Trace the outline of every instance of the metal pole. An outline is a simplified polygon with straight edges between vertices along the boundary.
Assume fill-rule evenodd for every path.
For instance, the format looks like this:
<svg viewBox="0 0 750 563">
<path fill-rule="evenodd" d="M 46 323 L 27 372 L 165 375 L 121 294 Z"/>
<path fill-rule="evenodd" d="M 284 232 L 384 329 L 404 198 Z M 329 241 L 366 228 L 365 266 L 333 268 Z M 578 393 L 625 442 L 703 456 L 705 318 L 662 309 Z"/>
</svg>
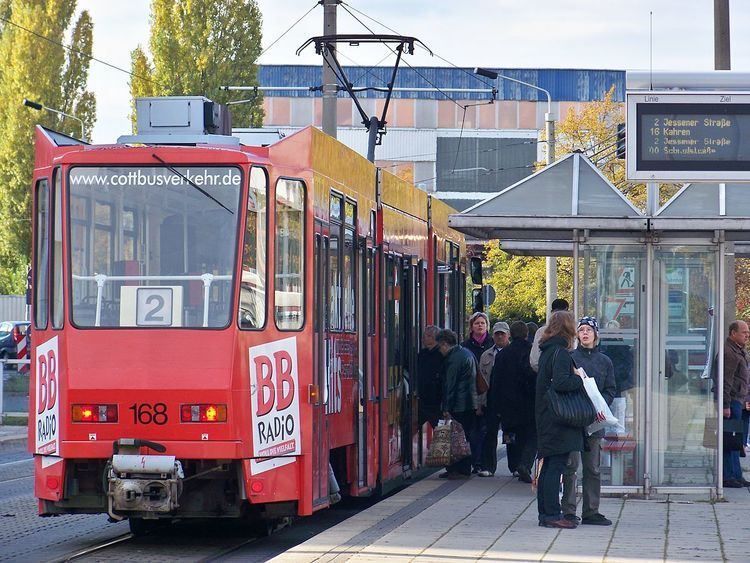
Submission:
<svg viewBox="0 0 750 563">
<path fill-rule="evenodd" d="M 325 133 L 335 138 L 337 137 L 337 100 L 338 82 L 331 59 L 333 54 L 335 54 L 335 45 L 329 42 L 323 52 L 322 101 L 322 128 Z M 324 14 L 324 27 L 323 34 L 327 36 L 337 35 L 336 14 L 337 6 L 339 0 L 323 0 Z"/>
<path fill-rule="evenodd" d="M 576 318 L 580 318 L 583 313 L 580 309 L 579 296 L 579 250 L 580 252 L 578 230 L 574 230 L 573 253 L 573 281 L 572 285 L 573 289 L 573 313 Z"/>
<path fill-rule="evenodd" d="M 729 0 L 714 0 L 714 46 L 715 70 L 730 70 L 731 66 L 730 55 L 730 31 L 729 8 Z"/>
<path fill-rule="evenodd" d="M 547 322 L 551 314 L 552 301 L 556 298 L 558 289 L 557 285 L 557 257 L 546 257 L 546 303 L 548 315 Z M 545 121 L 547 141 L 546 164 L 548 167 L 555 161 L 555 132 L 554 115 L 551 109 L 551 98 L 548 92 L 544 91 L 547 95 L 548 101 L 548 110 L 545 115 Z M 574 247 L 577 243 L 574 240 Z M 576 297 L 574 294 L 574 302 Z"/>
<path fill-rule="evenodd" d="M 724 344 L 723 340 L 725 317 L 725 292 L 726 276 L 725 259 L 726 245 L 722 232 L 721 241 L 718 246 L 718 306 L 714 309 L 717 315 L 716 324 L 717 328 L 714 332 L 718 361 L 716 382 L 717 420 L 717 441 L 716 483 L 717 497 L 722 498 L 724 494 L 723 489 L 723 403 L 724 356 L 722 352 Z M 706 360 L 711 361 L 712 357 Z"/>
<path fill-rule="evenodd" d="M 368 129 L 368 142 L 367 159 L 371 162 L 375 163 L 375 148 L 377 140 L 377 136 L 379 127 L 379 119 L 375 116 L 371 116 Z"/>
<path fill-rule="evenodd" d="M 659 192 L 660 189 L 659 184 L 651 182 L 647 184 L 647 207 L 646 211 L 648 216 L 654 217 L 658 211 L 659 207 L 659 201 L 660 197 Z"/>
<path fill-rule="evenodd" d="M 546 164 L 549 165 L 555 161 L 555 145 L 556 141 L 555 136 L 555 128 L 554 115 L 549 110 L 545 115 L 545 123 L 547 142 L 547 155 Z"/>
<path fill-rule="evenodd" d="M 652 409 L 655 400 L 653 390 L 653 367 L 657 354 L 654 349 L 657 340 L 652 336 L 659 333 L 653 328 L 654 318 L 653 312 L 654 300 L 654 293 L 657 289 L 654 272 L 654 249 L 652 243 L 647 243 L 646 248 L 646 304 L 645 327 L 641 327 L 640 333 L 645 350 L 647 360 L 645 366 L 644 383 L 639 391 L 642 395 L 644 417 L 643 432 L 644 457 L 643 470 L 643 491 L 648 499 L 651 493 L 652 440 Z"/>
</svg>

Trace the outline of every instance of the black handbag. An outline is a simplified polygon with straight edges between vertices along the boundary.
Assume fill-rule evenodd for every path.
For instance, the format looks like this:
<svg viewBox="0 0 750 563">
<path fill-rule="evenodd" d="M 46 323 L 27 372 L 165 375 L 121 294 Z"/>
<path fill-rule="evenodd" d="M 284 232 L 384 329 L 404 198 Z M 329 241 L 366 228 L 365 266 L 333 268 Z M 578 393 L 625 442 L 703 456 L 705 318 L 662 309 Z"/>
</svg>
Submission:
<svg viewBox="0 0 750 563">
<path fill-rule="evenodd" d="M 551 385 L 546 393 L 546 397 L 554 416 L 558 422 L 567 426 L 578 428 L 583 428 L 593 423 L 596 419 L 597 413 L 595 408 L 588 396 L 583 387 L 577 390 L 569 392 L 558 392 Z M 558 347 L 551 361 L 553 365 L 559 351 Z"/>
<path fill-rule="evenodd" d="M 723 443 L 724 451 L 743 451 L 743 421 L 740 419 L 723 419 Z"/>
<path fill-rule="evenodd" d="M 740 419 L 725 419 L 723 421 L 723 451 L 743 451 L 743 421 Z M 703 446 L 707 448 L 717 449 L 717 421 L 716 416 L 706 418 L 704 427 Z"/>
</svg>

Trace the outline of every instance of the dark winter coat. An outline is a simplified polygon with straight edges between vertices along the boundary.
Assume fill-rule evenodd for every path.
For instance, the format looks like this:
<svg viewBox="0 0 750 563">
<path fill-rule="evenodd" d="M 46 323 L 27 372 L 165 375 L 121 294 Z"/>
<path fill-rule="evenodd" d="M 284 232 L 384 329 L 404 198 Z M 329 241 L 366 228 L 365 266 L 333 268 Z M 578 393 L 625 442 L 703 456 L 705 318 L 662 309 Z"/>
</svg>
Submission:
<svg viewBox="0 0 750 563">
<path fill-rule="evenodd" d="M 588 376 L 592 377 L 596 381 L 597 387 L 608 405 L 611 405 L 614 399 L 617 395 L 617 389 L 613 364 L 609 357 L 600 351 L 598 345 L 591 349 L 584 348 L 579 345 L 571 354 L 576 366 L 583 368 Z M 591 435 L 595 437 L 601 437 L 605 434 L 603 429 Z"/>
<path fill-rule="evenodd" d="M 422 348 L 417 357 L 417 390 L 420 398 L 419 419 L 420 425 L 426 421 L 436 424 L 440 416 L 442 389 L 442 382 L 440 378 L 440 370 L 444 359 L 437 345 L 433 349 Z"/>
<path fill-rule="evenodd" d="M 488 412 L 499 417 L 503 429 L 509 431 L 534 425 L 535 421 L 534 401 L 536 374 L 531 369 L 529 362 L 529 357 L 531 346 L 526 339 L 515 339 L 497 355 L 492 374 L 490 389 L 488 393 Z"/>
<path fill-rule="evenodd" d="M 540 458 L 577 451 L 582 451 L 584 447 L 584 436 L 583 429 L 571 427 L 558 422 L 552 413 L 546 394 L 551 385 L 557 392 L 568 392 L 575 391 L 583 387 L 583 380 L 573 372 L 573 361 L 566 348 L 567 342 L 561 337 L 555 336 L 540 345 L 541 353 L 536 384 L 535 407 L 538 447 L 538 454 Z M 555 354 L 556 349 L 560 351 Z"/>
<path fill-rule="evenodd" d="M 472 411 L 476 409 L 476 367 L 477 363 L 472 353 L 461 346 L 454 346 L 445 357 L 441 367 L 442 393 L 442 410 L 452 413 Z"/>
<path fill-rule="evenodd" d="M 633 369 L 633 347 L 625 344 L 621 338 L 615 340 L 610 340 L 605 344 L 600 346 L 600 351 L 610 358 L 614 367 L 614 372 L 617 389 L 617 397 L 622 396 L 623 392 L 635 387 Z"/>
<path fill-rule="evenodd" d="M 483 343 L 479 343 L 471 336 L 461 344 L 463 348 L 469 350 L 474 356 L 478 366 L 483 353 L 494 346 L 494 342 L 491 334 L 488 334 Z"/>
</svg>

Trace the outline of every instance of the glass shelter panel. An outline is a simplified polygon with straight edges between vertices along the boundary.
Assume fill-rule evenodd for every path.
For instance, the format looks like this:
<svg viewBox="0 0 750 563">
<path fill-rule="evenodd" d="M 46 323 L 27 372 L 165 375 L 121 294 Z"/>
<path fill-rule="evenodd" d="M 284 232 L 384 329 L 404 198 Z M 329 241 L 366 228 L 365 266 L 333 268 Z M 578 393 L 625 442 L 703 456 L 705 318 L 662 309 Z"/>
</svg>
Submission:
<svg viewBox="0 0 750 563">
<path fill-rule="evenodd" d="M 715 399 L 712 392 L 711 367 L 717 352 L 718 316 L 716 290 L 716 249 L 696 247 L 673 247 L 666 249 L 656 249 L 654 259 L 654 363 L 652 391 L 654 415 L 652 458 L 652 483 L 656 486 L 710 486 L 716 483 L 716 450 L 703 445 L 704 428 L 707 419 L 717 419 Z"/>
<path fill-rule="evenodd" d="M 606 427 L 602 444 L 601 472 L 603 485 L 620 486 L 641 486 L 645 455 L 644 424 L 644 401 L 645 379 L 642 359 L 644 343 L 641 338 L 641 316 L 644 285 L 646 250 L 642 247 L 619 245 L 582 245 L 579 257 L 579 314 L 597 317 L 600 326 L 599 339 L 600 350 L 612 360 L 618 393 L 611 406 L 612 413 L 619 419 L 619 426 Z"/>
<path fill-rule="evenodd" d="M 155 167 L 78 167 L 71 169 L 69 177 L 72 297 L 72 316 L 77 327 L 226 327 L 230 320 L 231 292 L 237 244 L 241 171 L 233 167 Z"/>
</svg>

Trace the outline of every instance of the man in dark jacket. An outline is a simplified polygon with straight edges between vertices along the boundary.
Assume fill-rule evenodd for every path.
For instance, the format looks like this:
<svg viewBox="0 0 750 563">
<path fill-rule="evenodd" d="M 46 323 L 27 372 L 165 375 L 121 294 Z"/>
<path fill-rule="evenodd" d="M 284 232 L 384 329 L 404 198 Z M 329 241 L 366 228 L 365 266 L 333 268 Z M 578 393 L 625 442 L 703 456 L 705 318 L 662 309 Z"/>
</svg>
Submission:
<svg viewBox="0 0 750 563">
<path fill-rule="evenodd" d="M 476 398 L 476 381 L 477 365 L 473 354 L 468 350 L 458 345 L 458 339 L 454 332 L 446 329 L 439 332 L 437 339 L 439 349 L 444 358 L 441 368 L 442 390 L 442 403 L 443 417 L 447 419 L 454 419 L 462 425 L 467 441 L 469 441 L 477 407 Z M 469 456 L 447 467 L 447 472 L 439 476 L 452 479 L 467 478 L 471 475 L 471 457 Z"/>
<path fill-rule="evenodd" d="M 532 483 L 531 472 L 536 454 L 536 433 L 534 413 L 534 401 L 536 374 L 532 371 L 529 362 L 531 346 L 527 339 L 528 331 L 527 325 L 519 320 L 510 325 L 511 344 L 498 355 L 493 369 L 490 388 L 488 395 L 488 409 L 495 418 L 499 418 L 504 435 L 514 436 L 514 442 L 506 442 L 508 467 L 511 473 L 517 472 L 520 481 Z"/>
<path fill-rule="evenodd" d="M 576 484 L 578 467 L 583 464 L 582 488 L 583 492 L 582 509 L 582 520 L 584 524 L 611 526 L 611 521 L 599 513 L 601 490 L 600 464 L 601 458 L 601 440 L 604 435 L 603 429 L 585 437 L 584 452 L 575 451 L 570 454 L 566 468 L 563 474 L 563 493 L 561 505 L 565 518 L 577 523 L 576 508 Z M 617 393 L 613 363 L 606 355 L 599 351 L 599 327 L 595 317 L 584 317 L 579 320 L 577 329 L 579 345 L 571 354 L 576 366 L 585 370 L 586 374 L 595 380 L 597 387 L 607 404 L 611 405 Z"/>
<path fill-rule="evenodd" d="M 436 338 L 440 330 L 437 326 L 431 325 L 424 328 L 422 340 L 423 347 L 418 354 L 417 359 L 418 388 L 419 400 L 419 427 L 429 421 L 433 428 L 437 425 L 441 412 L 441 403 L 442 383 L 440 377 L 440 371 L 443 361 L 443 356 L 440 352 Z"/>
<path fill-rule="evenodd" d="M 748 389 L 748 358 L 745 348 L 750 338 L 750 330 L 744 321 L 733 321 L 729 327 L 729 332 L 724 349 L 723 406 L 723 415 L 725 419 L 740 419 L 742 415 L 742 410 Z M 750 485 L 743 477 L 739 459 L 739 451 L 723 451 L 723 486 L 730 488 L 739 488 Z"/>
</svg>

